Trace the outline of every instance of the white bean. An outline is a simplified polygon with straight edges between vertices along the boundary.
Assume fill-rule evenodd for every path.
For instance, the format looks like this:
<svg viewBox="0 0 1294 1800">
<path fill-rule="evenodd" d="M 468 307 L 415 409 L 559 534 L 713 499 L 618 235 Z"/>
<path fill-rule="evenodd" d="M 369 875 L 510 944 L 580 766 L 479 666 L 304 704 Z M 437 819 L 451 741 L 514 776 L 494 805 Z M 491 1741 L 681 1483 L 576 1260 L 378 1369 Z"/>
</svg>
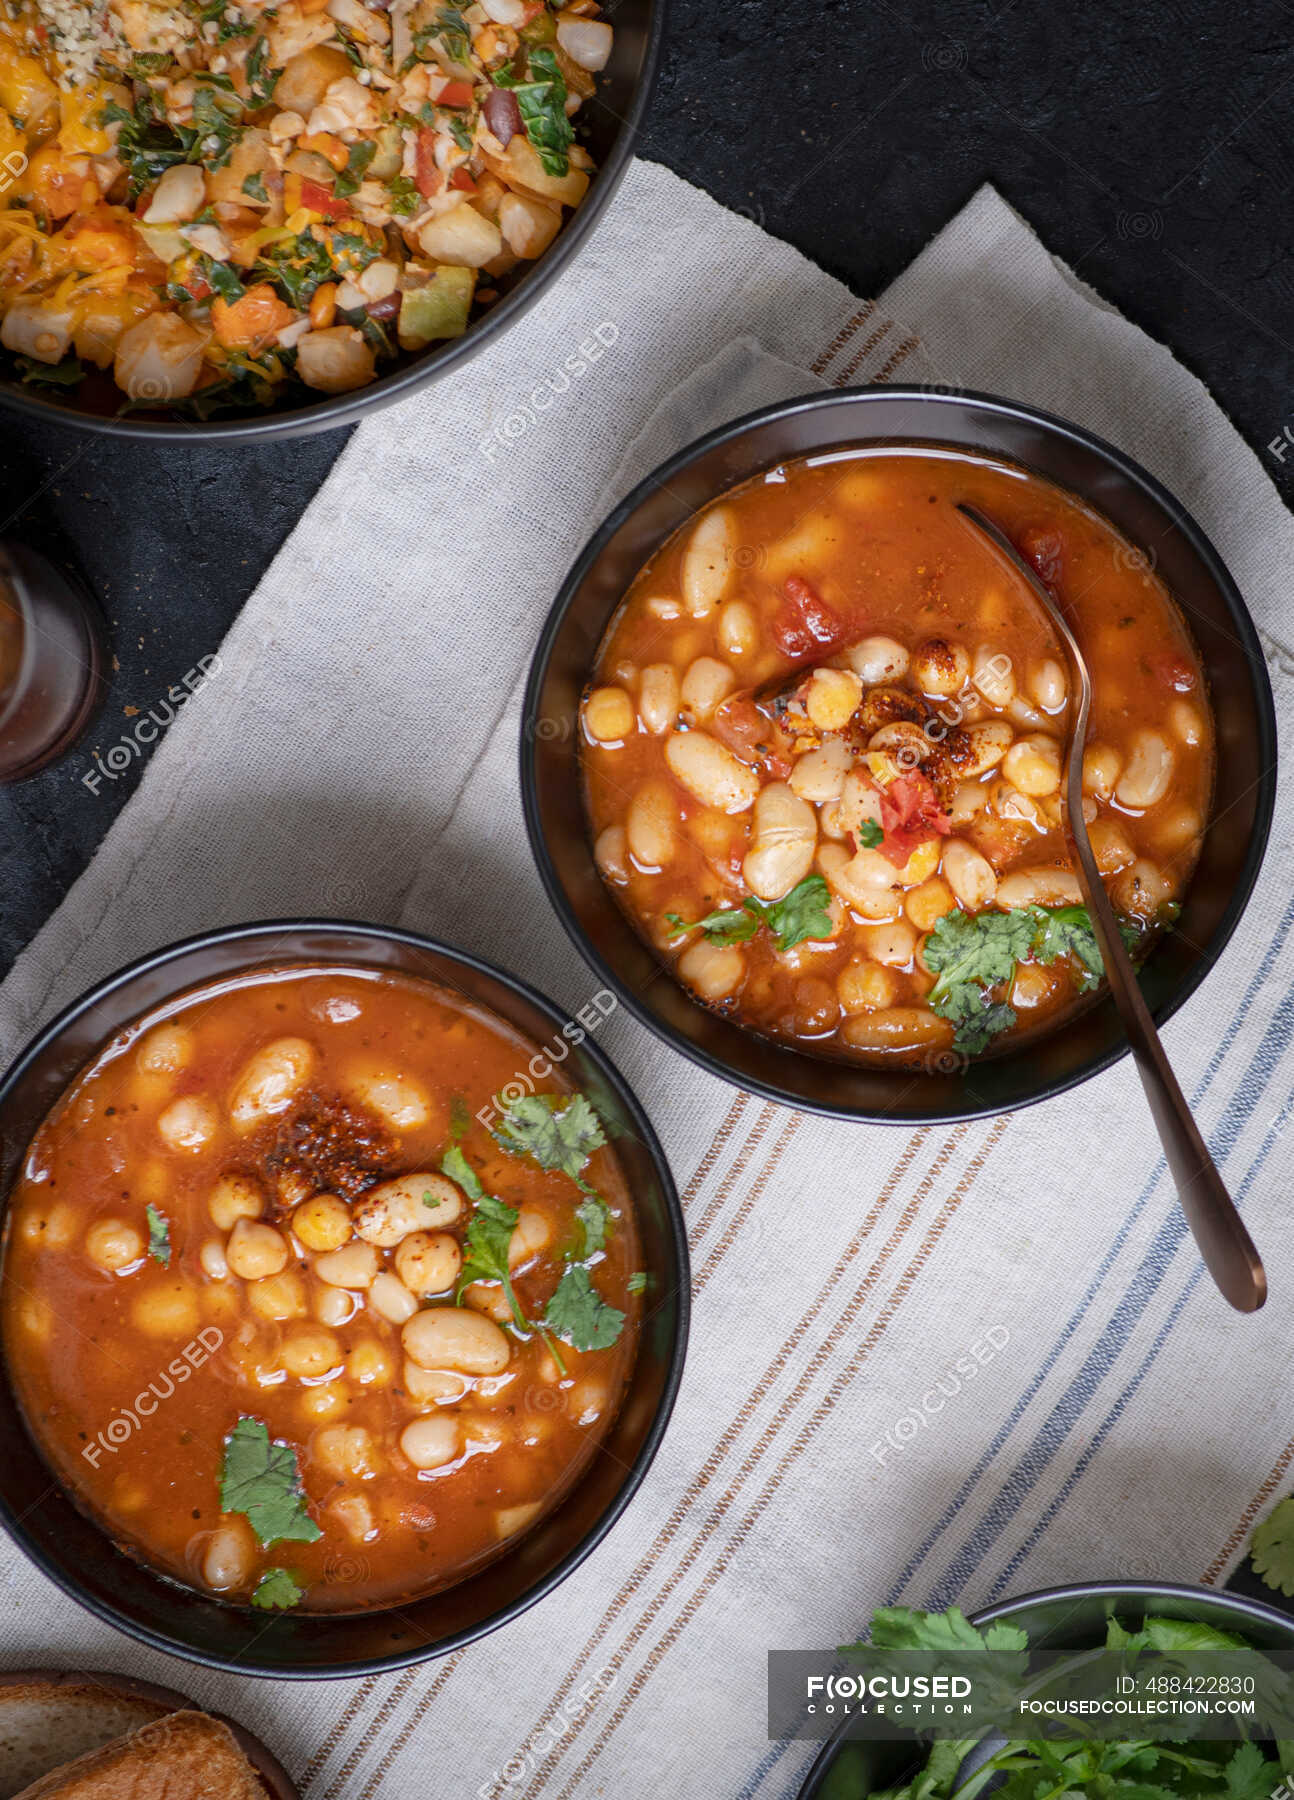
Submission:
<svg viewBox="0 0 1294 1800">
<path fill-rule="evenodd" d="M 817 820 L 811 804 L 797 795 L 787 783 L 775 782 L 761 788 L 753 808 L 753 839 L 742 865 L 744 881 L 754 895 L 763 900 L 780 899 L 811 871 L 817 840 Z"/>
<path fill-rule="evenodd" d="M 738 657 L 748 655 L 757 647 L 759 639 L 758 623 L 753 609 L 744 601 L 734 600 L 726 603 L 722 609 L 718 620 L 717 633 L 720 645 L 727 656 Z"/>
<path fill-rule="evenodd" d="M 625 833 L 629 852 L 639 869 L 647 873 L 659 871 L 669 863 L 675 853 L 677 834 L 678 806 L 674 796 L 662 781 L 649 781 L 638 787 L 630 803 L 626 817 Z"/>
<path fill-rule="evenodd" d="M 788 785 L 794 793 L 803 799 L 818 804 L 838 798 L 842 791 L 846 774 L 853 763 L 850 749 L 843 739 L 833 738 L 798 758 L 788 780 Z"/>
<path fill-rule="evenodd" d="M 518 1269 L 542 1253 L 551 1241 L 552 1227 L 548 1216 L 534 1207 L 522 1206 L 509 1241 L 508 1264 L 510 1270 Z"/>
<path fill-rule="evenodd" d="M 1202 716 L 1198 708 L 1189 701 L 1177 698 L 1169 708 L 1169 720 L 1173 730 L 1187 747 L 1196 747 L 1203 741 L 1205 728 Z"/>
<path fill-rule="evenodd" d="M 313 1264 L 313 1270 L 320 1280 L 332 1287 L 340 1289 L 360 1290 L 369 1288 L 378 1272 L 379 1260 L 378 1251 L 372 1243 L 352 1242 L 343 1247 L 316 1257 Z"/>
<path fill-rule="evenodd" d="M 605 879 L 619 885 L 627 883 L 629 876 L 627 835 L 623 827 L 619 825 L 610 825 L 599 834 L 594 844 L 594 856 L 599 870 Z"/>
<path fill-rule="evenodd" d="M 852 646 L 845 651 L 846 660 L 867 686 L 900 680 L 909 668 L 909 651 L 894 638 L 883 635 L 873 635 Z"/>
<path fill-rule="evenodd" d="M 948 1022 L 921 1006 L 898 1006 L 857 1013 L 845 1021 L 840 1034 L 851 1047 L 865 1050 L 890 1051 L 942 1046 L 951 1042 L 953 1031 Z"/>
<path fill-rule="evenodd" d="M 462 1194 L 456 1185 L 441 1174 L 416 1173 L 401 1176 L 374 1186 L 364 1194 L 354 1211 L 355 1229 L 361 1239 L 381 1247 L 392 1247 L 417 1230 L 452 1224 L 462 1211 Z"/>
<path fill-rule="evenodd" d="M 705 513 L 694 528 L 682 558 L 681 571 L 681 589 L 684 602 L 690 614 L 697 619 L 707 617 L 723 597 L 730 580 L 733 556 L 736 548 L 736 521 L 729 508 L 717 506 Z"/>
<path fill-rule="evenodd" d="M 703 656 L 695 659 L 688 668 L 682 680 L 680 694 L 683 707 L 696 719 L 709 718 L 736 685 L 736 676 L 729 665 L 711 657 Z"/>
<path fill-rule="evenodd" d="M 1132 846 L 1120 824 L 1112 818 L 1098 818 L 1089 824 L 1088 833 L 1093 856 L 1102 875 L 1112 874 L 1125 867 L 1133 861 L 1135 855 Z"/>
<path fill-rule="evenodd" d="M 1160 906 L 1174 898 L 1174 884 L 1155 863 L 1145 858 L 1139 858 L 1118 874 L 1112 884 L 1112 897 L 1116 905 L 1122 912 L 1146 919 L 1153 918 Z"/>
<path fill-rule="evenodd" d="M 219 1239 L 208 1239 L 202 1245 L 199 1252 L 200 1267 L 207 1276 L 215 1280 L 223 1280 L 228 1277 L 229 1269 L 224 1247 Z"/>
<path fill-rule="evenodd" d="M 997 886 L 996 904 L 1003 912 L 1032 905 L 1054 906 L 1078 904 L 1082 899 L 1082 892 L 1076 876 L 1068 869 L 1046 866 L 1014 872 L 1000 879 Z"/>
<path fill-rule="evenodd" d="M 978 911 L 992 903 L 998 887 L 997 877 L 992 866 L 980 852 L 961 839 L 949 837 L 943 845 L 942 871 L 958 902 L 968 911 Z"/>
<path fill-rule="evenodd" d="M 895 967 L 904 967 L 911 962 L 916 947 L 916 932 L 906 920 L 901 919 L 890 923 L 862 927 L 857 934 L 868 955 L 878 964 Z"/>
<path fill-rule="evenodd" d="M 712 1002 L 727 998 L 741 985 L 745 974 L 745 956 L 737 945 L 713 944 L 703 938 L 688 947 L 679 958 L 678 969 L 683 979 L 705 999 Z"/>
<path fill-rule="evenodd" d="M 1016 677 L 1013 663 L 1009 655 L 999 647 L 989 644 L 981 644 L 974 652 L 972 671 L 972 684 L 988 705 L 999 711 L 1007 707 L 1016 695 Z"/>
<path fill-rule="evenodd" d="M 406 1426 L 400 1437 L 400 1449 L 410 1463 L 420 1470 L 437 1468 L 454 1461 L 459 1454 L 459 1426 L 457 1420 L 448 1415 L 436 1415 L 415 1420 Z"/>
<path fill-rule="evenodd" d="M 251 1550 L 246 1529 L 239 1523 L 231 1523 L 216 1530 L 209 1539 L 202 1560 L 203 1581 L 215 1592 L 225 1592 L 242 1585 L 249 1577 L 251 1569 Z"/>
<path fill-rule="evenodd" d="M 252 1130 L 266 1119 L 285 1112 L 310 1076 L 315 1062 L 315 1053 L 310 1043 L 302 1038 L 285 1037 L 265 1046 L 246 1063 L 230 1101 L 230 1117 L 240 1131 Z"/>
<path fill-rule="evenodd" d="M 453 1307 L 433 1307 L 418 1312 L 403 1326 L 402 1339 L 405 1354 L 423 1369 L 446 1369 L 474 1375 L 498 1374 L 507 1366 L 510 1354 L 508 1340 L 498 1326 L 477 1312 Z"/>
<path fill-rule="evenodd" d="M 675 724 L 680 703 L 680 683 L 676 669 L 669 663 L 650 664 L 643 669 L 639 689 L 639 714 L 644 727 L 650 735 L 661 736 Z"/>
<path fill-rule="evenodd" d="M 171 1074 L 180 1072 L 190 1064 L 196 1049 L 194 1034 L 185 1026 L 173 1022 L 159 1025 L 149 1032 L 140 1045 L 136 1058 L 138 1069 L 147 1074 Z"/>
<path fill-rule="evenodd" d="M 695 731 L 670 733 L 665 745 L 665 760 L 673 775 L 702 803 L 728 813 L 743 812 L 752 806 L 760 787 L 758 774 L 707 733 Z"/>
<path fill-rule="evenodd" d="M 1084 792 L 1094 795 L 1101 800 L 1107 801 L 1112 798 L 1123 766 L 1123 760 L 1119 752 L 1111 746 L 1090 743 L 1084 750 L 1082 784 Z"/>
<path fill-rule="evenodd" d="M 389 1068 L 353 1071 L 347 1086 L 351 1094 L 370 1110 L 375 1112 L 398 1130 L 412 1130 L 427 1124 L 431 1117 L 430 1093 L 420 1081 L 405 1072 Z"/>
<path fill-rule="evenodd" d="M 1033 664 L 1029 671 L 1028 681 L 1029 693 L 1039 708 L 1048 715 L 1057 713 L 1064 708 L 1068 700 L 1068 683 L 1065 670 L 1060 662 L 1052 658 L 1045 658 Z"/>
<path fill-rule="evenodd" d="M 403 1366 L 402 1384 L 410 1399 L 419 1405 L 459 1400 L 469 1391 L 469 1381 L 461 1374 L 445 1370 L 427 1370 L 406 1356 Z"/>
<path fill-rule="evenodd" d="M 214 1139 L 218 1129 L 218 1116 L 214 1104 L 203 1095 L 188 1095 L 175 1100 L 160 1115 L 157 1122 L 159 1135 L 171 1150 L 199 1153 Z"/>
<path fill-rule="evenodd" d="M 1012 728 L 1006 721 L 991 720 L 967 726 L 964 732 L 967 748 L 965 761 L 960 756 L 957 760 L 958 772 L 967 779 L 979 776 L 1000 764 L 1011 747 L 1014 735 Z"/>
<path fill-rule="evenodd" d="M 1164 737 L 1153 730 L 1141 729 L 1133 737 L 1131 754 L 1115 789 L 1115 797 L 1120 805 L 1131 810 L 1143 810 L 1157 803 L 1167 791 L 1172 778 L 1175 760 L 1173 751 Z"/>
<path fill-rule="evenodd" d="M 403 1324 L 418 1311 L 418 1300 L 395 1275 L 384 1271 L 376 1276 L 368 1290 L 368 1304 L 379 1316 L 395 1324 Z"/>
</svg>

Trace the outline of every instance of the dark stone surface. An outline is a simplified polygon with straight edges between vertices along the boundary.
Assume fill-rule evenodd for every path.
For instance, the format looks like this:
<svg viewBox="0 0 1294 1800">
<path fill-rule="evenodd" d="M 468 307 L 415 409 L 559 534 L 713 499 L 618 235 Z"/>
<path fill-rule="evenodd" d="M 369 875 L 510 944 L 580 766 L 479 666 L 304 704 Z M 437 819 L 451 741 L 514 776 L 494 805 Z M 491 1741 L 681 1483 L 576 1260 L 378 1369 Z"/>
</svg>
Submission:
<svg viewBox="0 0 1294 1800">
<path fill-rule="evenodd" d="M 643 149 L 798 247 L 865 295 L 892 278 L 984 179 L 993 180 L 1057 252 L 1200 375 L 1265 460 L 1287 496 L 1294 495 L 1294 443 L 1284 466 L 1267 447 L 1294 417 L 1289 190 L 1294 147 L 1294 12 L 1284 2 L 1225 8 L 1213 0 L 1147 0 L 1139 8 L 1045 6 L 1036 0 L 864 6 L 860 0 L 673 0 L 663 73 Z M 0 447 L 5 526 L 79 570 L 110 616 L 116 664 L 104 719 L 89 741 L 106 750 L 128 723 L 127 707 L 146 709 L 215 646 L 345 440 L 339 432 L 242 452 L 116 445 L 6 419 Z M 138 780 L 141 763 L 94 795 L 81 780 L 92 766 L 88 742 L 59 766 L 0 793 L 0 969 L 6 966 L 62 898 Z"/>
</svg>

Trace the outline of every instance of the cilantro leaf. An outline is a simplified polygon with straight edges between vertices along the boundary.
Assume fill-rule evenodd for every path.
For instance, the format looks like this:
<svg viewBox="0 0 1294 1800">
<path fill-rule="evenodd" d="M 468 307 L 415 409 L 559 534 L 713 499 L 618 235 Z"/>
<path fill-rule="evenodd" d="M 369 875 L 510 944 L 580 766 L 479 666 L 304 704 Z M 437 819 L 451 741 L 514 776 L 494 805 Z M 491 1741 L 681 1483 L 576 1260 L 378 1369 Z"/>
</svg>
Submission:
<svg viewBox="0 0 1294 1800">
<path fill-rule="evenodd" d="M 275 1567 L 265 1571 L 252 1594 L 251 1601 L 253 1606 L 264 1610 L 285 1609 L 296 1605 L 303 1597 L 305 1590 L 298 1586 L 291 1573 L 285 1568 Z"/>
<path fill-rule="evenodd" d="M 747 942 L 765 924 L 772 933 L 779 951 L 786 952 L 807 939 L 830 937 L 832 930 L 827 883 L 820 874 L 807 876 L 778 901 L 769 904 L 749 896 L 739 907 L 719 909 L 698 920 L 684 922 L 677 913 L 665 913 L 666 922 L 678 933 L 700 928 L 712 942 L 727 943 Z"/>
<path fill-rule="evenodd" d="M 868 819 L 862 822 L 854 834 L 860 847 L 871 848 L 878 848 L 884 840 L 884 829 L 876 820 Z"/>
<path fill-rule="evenodd" d="M 518 1328 L 525 1332 L 530 1327 L 512 1287 L 508 1267 L 508 1247 L 519 1216 L 518 1211 L 492 1196 L 482 1192 L 476 1197 L 474 1213 L 467 1229 L 462 1267 L 458 1285 L 459 1299 L 467 1286 L 477 1280 L 501 1283 Z"/>
<path fill-rule="evenodd" d="M 48 364 L 22 354 L 15 359 L 15 365 L 24 384 L 33 386 L 70 387 L 77 385 L 84 377 L 85 369 L 79 358 L 74 355 L 66 356 L 56 364 Z"/>
<path fill-rule="evenodd" d="M 1028 1647 L 1028 1636 L 1021 1628 L 1000 1621 L 983 1630 L 971 1624 L 957 1607 L 935 1614 L 900 1606 L 880 1608 L 872 1618 L 869 1639 L 877 1648 L 928 1650 L 943 1655 L 989 1650 L 1024 1653 Z"/>
<path fill-rule="evenodd" d="M 446 1153 L 441 1162 L 442 1172 L 464 1190 L 468 1197 L 474 1200 L 479 1199 L 484 1192 L 481 1182 L 460 1147 L 456 1143 Z M 423 1197 L 430 1206 L 439 1204 L 434 1197 Z"/>
<path fill-rule="evenodd" d="M 171 1247 L 169 1235 L 169 1223 L 153 1204 L 149 1203 L 146 1207 L 146 1217 L 149 1231 L 148 1254 L 164 1267 L 169 1267 L 171 1256 Z"/>
<path fill-rule="evenodd" d="M 645 1271 L 634 1271 L 628 1278 L 626 1286 L 629 1293 L 634 1294 L 640 1294 L 644 1292 L 648 1281 L 648 1277 Z"/>
<path fill-rule="evenodd" d="M 528 79 L 518 78 L 509 67 L 493 72 L 491 78 L 495 85 L 512 89 L 516 95 L 526 136 L 537 152 L 544 169 L 550 176 L 563 177 L 570 171 L 569 149 L 574 140 L 574 132 L 565 110 L 567 95 L 566 83 L 553 51 L 544 47 L 531 49 L 528 58 Z"/>
<path fill-rule="evenodd" d="M 1294 1597 L 1294 1496 L 1281 1499 L 1253 1532 L 1249 1548 L 1254 1570 L 1268 1586 Z"/>
<path fill-rule="evenodd" d="M 307 1512 L 295 1452 L 285 1443 L 270 1440 L 267 1426 L 255 1417 L 242 1415 L 225 1441 L 220 1486 L 221 1510 L 245 1515 L 264 1548 L 283 1540 L 314 1542 L 324 1534 Z"/>
<path fill-rule="evenodd" d="M 1272 1777 L 1272 1766 L 1256 1743 L 1248 1742 L 1240 1747 L 1225 1766 L 1226 1792 L 1227 1800 L 1269 1800 L 1273 1790 Z"/>
<path fill-rule="evenodd" d="M 586 1261 L 605 1248 L 611 1210 L 599 1195 L 590 1195 L 575 1211 L 582 1233 L 579 1251 L 575 1261 Z"/>
<path fill-rule="evenodd" d="M 546 1328 L 581 1352 L 609 1348 L 619 1337 L 627 1315 L 603 1300 L 594 1287 L 588 1269 L 579 1264 L 567 1268 L 548 1304 L 543 1322 Z"/>
<path fill-rule="evenodd" d="M 560 1171 L 578 1182 L 593 1152 L 607 1141 L 595 1111 L 585 1096 L 577 1093 L 565 1100 L 557 1095 L 528 1095 L 510 1104 L 501 1116 L 495 1135 L 505 1151 L 529 1157 L 546 1171 Z"/>
</svg>

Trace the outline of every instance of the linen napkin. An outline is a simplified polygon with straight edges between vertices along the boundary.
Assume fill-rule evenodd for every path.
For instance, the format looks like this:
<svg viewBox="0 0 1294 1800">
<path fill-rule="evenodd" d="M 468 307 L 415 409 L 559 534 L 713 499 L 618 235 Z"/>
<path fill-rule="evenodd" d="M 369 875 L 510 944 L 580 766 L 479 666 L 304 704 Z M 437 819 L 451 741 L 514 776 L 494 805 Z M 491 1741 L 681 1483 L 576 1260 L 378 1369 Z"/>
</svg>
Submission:
<svg viewBox="0 0 1294 1800">
<path fill-rule="evenodd" d="M 454 1657 L 352 1686 L 271 1684 L 206 1673 L 134 1646 L 63 1598 L 12 1549 L 0 1549 L 0 1654 L 4 1662 L 131 1669 L 237 1715 L 275 1746 L 312 1800 L 727 1795 L 793 1795 L 813 1747 L 764 1737 L 766 1650 L 845 1642 L 883 1601 L 970 1606 L 1067 1578 L 1223 1578 L 1294 1460 L 1294 1419 L 1283 1395 L 1291 1285 L 1283 1269 L 1285 1129 L 1294 1099 L 1294 910 L 1286 883 L 1292 811 L 1282 796 L 1263 879 L 1228 953 L 1166 1034 L 1176 1067 L 1273 1271 L 1267 1311 L 1241 1321 L 1213 1294 L 1181 1225 L 1135 1077 L 1125 1064 L 1062 1100 L 1016 1116 L 924 1131 L 834 1124 L 767 1105 L 701 1074 L 620 1013 L 602 1036 L 660 1130 L 684 1198 L 693 1252 L 695 1315 L 685 1387 L 657 1462 L 627 1515 L 580 1571 L 520 1621 Z M 515 773 L 519 691 L 542 617 L 568 564 L 611 504 L 657 462 L 705 430 L 756 405 L 823 385 L 897 379 L 998 391 L 1059 411 L 1113 440 L 1168 483 L 1216 540 L 1267 636 L 1282 728 L 1294 717 L 1284 574 L 1294 563 L 1294 528 L 1262 468 L 1195 378 L 1058 264 L 994 192 L 982 189 L 883 297 L 863 303 L 794 252 L 657 166 L 639 162 L 575 267 L 507 336 L 446 381 L 360 428 L 246 608 L 91 866 L 0 989 L 4 1054 L 89 982 L 152 946 L 222 922 L 306 913 L 372 918 L 445 936 L 520 972 L 574 1011 L 596 986 L 547 906 L 525 844 Z M 85 766 L 110 768 L 111 734 L 102 726 Z"/>
</svg>

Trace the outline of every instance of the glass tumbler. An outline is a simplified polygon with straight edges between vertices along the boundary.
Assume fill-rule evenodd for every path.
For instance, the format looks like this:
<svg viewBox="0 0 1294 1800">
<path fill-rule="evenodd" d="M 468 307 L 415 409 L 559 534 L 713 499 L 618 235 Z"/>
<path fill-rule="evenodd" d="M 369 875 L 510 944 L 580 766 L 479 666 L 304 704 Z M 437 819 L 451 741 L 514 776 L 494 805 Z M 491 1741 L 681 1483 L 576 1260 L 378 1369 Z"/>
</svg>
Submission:
<svg viewBox="0 0 1294 1800">
<path fill-rule="evenodd" d="M 26 545 L 0 539 L 0 782 L 11 782 L 30 775 L 65 753 L 86 727 L 103 693 L 101 631 L 90 601 L 44 557 Z"/>
</svg>

